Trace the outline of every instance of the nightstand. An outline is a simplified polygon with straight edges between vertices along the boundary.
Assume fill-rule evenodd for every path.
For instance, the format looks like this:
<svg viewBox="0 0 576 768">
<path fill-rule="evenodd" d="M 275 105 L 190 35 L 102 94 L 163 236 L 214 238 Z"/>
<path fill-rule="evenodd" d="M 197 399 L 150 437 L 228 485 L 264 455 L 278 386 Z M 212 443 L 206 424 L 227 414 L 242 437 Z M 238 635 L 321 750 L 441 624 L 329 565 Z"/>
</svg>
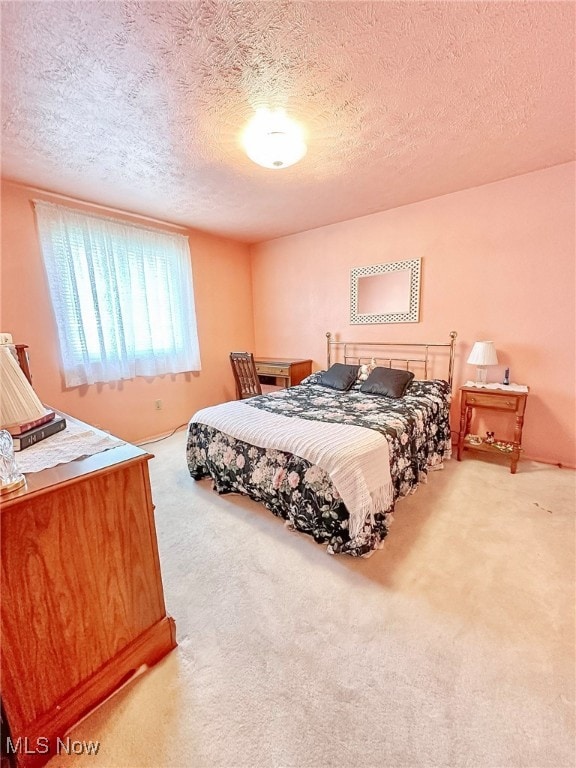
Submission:
<svg viewBox="0 0 576 768">
<path fill-rule="evenodd" d="M 527 398 L 529 391 L 512 391 L 503 386 L 499 389 L 470 386 L 460 386 L 460 400 L 461 406 L 460 427 L 457 460 L 462 461 L 463 450 L 498 454 L 510 459 L 511 474 L 516 473 L 521 450 L 523 422 Z M 514 417 L 514 437 L 513 442 L 501 442 L 496 436 L 494 445 L 483 441 L 475 442 L 470 432 L 470 425 L 474 409 L 483 409 L 502 412 L 507 412 Z"/>
<path fill-rule="evenodd" d="M 262 384 L 280 385 L 284 387 L 289 387 L 297 385 L 305 378 L 311 374 L 312 360 L 299 359 L 267 358 L 255 357 L 254 360 L 256 367 L 257 374 Z"/>
</svg>

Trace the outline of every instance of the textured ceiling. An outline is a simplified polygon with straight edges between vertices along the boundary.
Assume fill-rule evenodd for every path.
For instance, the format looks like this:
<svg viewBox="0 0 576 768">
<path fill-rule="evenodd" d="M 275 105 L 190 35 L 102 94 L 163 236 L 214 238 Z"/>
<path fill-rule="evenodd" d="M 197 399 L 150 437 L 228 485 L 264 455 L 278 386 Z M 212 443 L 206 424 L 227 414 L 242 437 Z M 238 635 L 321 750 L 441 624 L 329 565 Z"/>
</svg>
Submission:
<svg viewBox="0 0 576 768">
<path fill-rule="evenodd" d="M 291 0 L 166 2 L 34 2 L 2 2 L 2 165 L 5 178 L 253 243 L 368 214 L 564 162 L 574 159 L 574 41 L 575 5 L 571 2 L 417 2 L 295 2 Z M 250 162 L 240 149 L 240 133 L 257 106 L 282 107 L 305 127 L 309 152 L 299 164 L 283 170 L 266 170 Z"/>
</svg>

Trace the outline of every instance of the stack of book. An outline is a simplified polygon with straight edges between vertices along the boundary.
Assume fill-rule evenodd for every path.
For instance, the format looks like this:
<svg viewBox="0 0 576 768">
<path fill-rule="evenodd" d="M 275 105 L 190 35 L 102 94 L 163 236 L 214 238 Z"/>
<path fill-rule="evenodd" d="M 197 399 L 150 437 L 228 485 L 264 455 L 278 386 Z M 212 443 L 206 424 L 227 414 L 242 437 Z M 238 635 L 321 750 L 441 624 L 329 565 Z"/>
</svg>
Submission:
<svg viewBox="0 0 576 768">
<path fill-rule="evenodd" d="M 65 429 L 66 425 L 65 417 L 58 415 L 53 411 L 47 411 L 45 415 L 35 420 L 19 424 L 6 426 L 5 429 L 11 434 L 15 451 L 20 451 L 45 439 Z"/>
</svg>

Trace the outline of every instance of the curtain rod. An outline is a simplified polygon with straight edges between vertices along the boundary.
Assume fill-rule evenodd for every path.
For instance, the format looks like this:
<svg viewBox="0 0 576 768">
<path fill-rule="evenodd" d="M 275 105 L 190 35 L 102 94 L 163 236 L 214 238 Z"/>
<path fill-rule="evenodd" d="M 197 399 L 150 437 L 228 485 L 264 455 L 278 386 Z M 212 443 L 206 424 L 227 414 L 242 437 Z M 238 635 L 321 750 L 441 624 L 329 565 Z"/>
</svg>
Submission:
<svg viewBox="0 0 576 768">
<path fill-rule="evenodd" d="M 66 195 L 49 191 L 17 182 L 11 182 L 30 189 L 32 192 L 65 201 L 74 202 L 104 211 L 121 214 L 127 216 L 137 219 L 146 221 L 166 226 L 183 231 L 189 231 L 191 228 L 165 221 L 152 217 L 141 214 L 134 213 L 114 207 L 102 205 Z"/>
</svg>

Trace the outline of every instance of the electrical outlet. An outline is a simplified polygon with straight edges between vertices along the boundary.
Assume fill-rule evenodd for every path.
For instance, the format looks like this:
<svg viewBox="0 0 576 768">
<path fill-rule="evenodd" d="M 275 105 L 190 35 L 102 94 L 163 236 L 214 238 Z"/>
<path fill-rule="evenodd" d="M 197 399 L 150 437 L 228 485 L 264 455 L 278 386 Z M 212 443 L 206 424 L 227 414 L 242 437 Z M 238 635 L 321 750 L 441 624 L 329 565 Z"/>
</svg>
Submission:
<svg viewBox="0 0 576 768">
<path fill-rule="evenodd" d="M 155 409 L 158 410 L 162 410 L 163 406 L 163 402 L 161 399 L 157 399 L 156 401 L 155 399 Z"/>
</svg>

